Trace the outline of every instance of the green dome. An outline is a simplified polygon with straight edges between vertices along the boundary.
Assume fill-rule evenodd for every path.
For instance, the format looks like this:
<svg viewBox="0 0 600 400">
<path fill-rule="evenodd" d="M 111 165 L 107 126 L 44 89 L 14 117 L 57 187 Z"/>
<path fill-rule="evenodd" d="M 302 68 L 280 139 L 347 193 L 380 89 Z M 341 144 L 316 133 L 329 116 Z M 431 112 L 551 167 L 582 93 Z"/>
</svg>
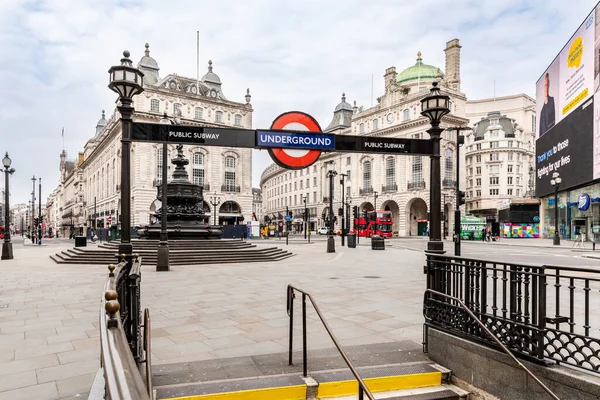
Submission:
<svg viewBox="0 0 600 400">
<path fill-rule="evenodd" d="M 440 76 L 444 76 L 440 69 L 434 66 L 422 63 L 421 54 L 419 51 L 417 61 L 414 66 L 412 66 L 399 73 L 396 80 L 398 84 L 404 83 L 410 81 L 422 79 L 434 79 Z"/>
</svg>

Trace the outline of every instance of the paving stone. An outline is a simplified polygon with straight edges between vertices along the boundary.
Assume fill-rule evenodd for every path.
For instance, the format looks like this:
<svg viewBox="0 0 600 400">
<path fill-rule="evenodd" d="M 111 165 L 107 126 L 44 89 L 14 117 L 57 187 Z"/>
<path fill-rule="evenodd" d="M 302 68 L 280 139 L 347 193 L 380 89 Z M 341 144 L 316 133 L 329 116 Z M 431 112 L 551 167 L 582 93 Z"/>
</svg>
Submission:
<svg viewBox="0 0 600 400">
<path fill-rule="evenodd" d="M 0 400 L 30 399 L 37 399 L 52 400 L 59 399 L 59 394 L 55 383 L 53 382 L 48 383 L 25 387 L 0 393 Z"/>
<path fill-rule="evenodd" d="M 15 359 L 18 360 L 37 357 L 44 355 L 53 355 L 57 353 L 72 350 L 74 349 L 73 345 L 69 342 L 64 343 L 59 343 L 55 344 L 38 346 L 30 347 L 23 349 L 17 349 L 15 353 Z"/>
<path fill-rule="evenodd" d="M 50 336 L 46 338 L 48 344 L 52 344 L 66 342 L 79 339 L 89 339 L 88 335 L 83 331 L 78 331 L 74 330 L 69 333 L 66 333 L 59 335 Z"/>
<path fill-rule="evenodd" d="M 96 373 L 92 373 L 68 378 L 55 381 L 58 389 L 59 394 L 61 398 L 69 398 L 69 397 L 85 399 L 88 392 L 89 392 L 95 377 Z"/>
<path fill-rule="evenodd" d="M 7 375 L 0 376 L 0 392 L 4 392 L 10 390 L 28 386 L 36 385 L 38 383 L 36 377 L 35 371 L 31 370 Z"/>
<path fill-rule="evenodd" d="M 36 370 L 38 383 L 42 383 L 65 379 L 70 377 L 83 375 L 98 371 L 99 366 L 96 360 L 92 359 L 87 359 L 89 360 L 69 363 L 50 367 L 42 368 Z"/>
<path fill-rule="evenodd" d="M 94 338 L 90 338 L 75 340 L 71 341 L 73 348 L 78 349 L 82 349 L 92 347 L 99 348 L 100 344 L 100 341 L 98 337 Z"/>
<path fill-rule="evenodd" d="M 64 364 L 95 359 L 96 360 L 100 360 L 100 347 L 96 348 L 91 347 L 89 348 L 81 349 L 64 352 L 57 354 L 60 364 Z"/>
</svg>

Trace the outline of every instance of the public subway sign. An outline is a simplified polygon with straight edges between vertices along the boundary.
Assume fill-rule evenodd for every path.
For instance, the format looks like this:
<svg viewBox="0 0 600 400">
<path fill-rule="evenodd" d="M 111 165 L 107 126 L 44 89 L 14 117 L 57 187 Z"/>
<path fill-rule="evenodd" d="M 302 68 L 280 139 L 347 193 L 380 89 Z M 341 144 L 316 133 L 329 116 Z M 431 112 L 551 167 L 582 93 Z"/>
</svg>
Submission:
<svg viewBox="0 0 600 400">
<path fill-rule="evenodd" d="M 255 131 L 246 129 L 221 128 L 189 126 L 183 125 L 175 125 L 143 123 L 133 122 L 132 126 L 131 139 L 135 141 L 164 142 L 186 144 L 192 144 L 208 146 L 240 147 L 251 148 L 256 147 L 255 142 Z"/>
<path fill-rule="evenodd" d="M 294 149 L 302 149 L 328 151 L 333 151 L 335 148 L 335 135 L 327 134 L 320 134 L 301 132 L 277 131 L 271 131 L 257 130 L 257 147 L 278 147 Z"/>
<path fill-rule="evenodd" d="M 373 153 L 401 154 L 424 155 L 433 155 L 433 144 L 430 140 L 422 139 L 393 138 L 361 136 L 337 135 L 335 139 L 335 151 L 346 152 Z"/>
</svg>

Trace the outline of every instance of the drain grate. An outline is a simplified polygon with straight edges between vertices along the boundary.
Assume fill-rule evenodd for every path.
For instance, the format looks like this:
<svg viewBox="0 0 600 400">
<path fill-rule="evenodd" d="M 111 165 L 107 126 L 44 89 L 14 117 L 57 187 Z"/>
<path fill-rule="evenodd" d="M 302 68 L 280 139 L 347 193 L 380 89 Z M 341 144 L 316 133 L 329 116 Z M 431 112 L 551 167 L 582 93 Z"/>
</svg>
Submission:
<svg viewBox="0 0 600 400">
<path fill-rule="evenodd" d="M 377 279 L 381 278 L 380 276 L 376 276 L 368 275 L 369 276 L 365 276 L 362 278 L 373 279 Z"/>
</svg>

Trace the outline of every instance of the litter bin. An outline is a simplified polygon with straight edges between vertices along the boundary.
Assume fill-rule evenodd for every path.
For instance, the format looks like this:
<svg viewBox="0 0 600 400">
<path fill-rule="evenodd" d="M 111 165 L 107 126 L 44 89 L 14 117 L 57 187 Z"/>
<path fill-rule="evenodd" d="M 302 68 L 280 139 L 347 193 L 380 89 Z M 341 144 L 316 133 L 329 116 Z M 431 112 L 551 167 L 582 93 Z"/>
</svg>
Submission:
<svg viewBox="0 0 600 400">
<path fill-rule="evenodd" d="M 385 250 L 385 244 L 384 239 L 381 235 L 376 235 L 371 238 L 371 244 L 372 250 Z"/>
<path fill-rule="evenodd" d="M 347 241 L 347 247 L 350 248 L 356 248 L 356 234 L 351 234 L 346 237 Z"/>
<path fill-rule="evenodd" d="M 84 236 L 76 236 L 75 239 L 75 247 L 86 247 L 87 245 L 87 238 Z"/>
</svg>

